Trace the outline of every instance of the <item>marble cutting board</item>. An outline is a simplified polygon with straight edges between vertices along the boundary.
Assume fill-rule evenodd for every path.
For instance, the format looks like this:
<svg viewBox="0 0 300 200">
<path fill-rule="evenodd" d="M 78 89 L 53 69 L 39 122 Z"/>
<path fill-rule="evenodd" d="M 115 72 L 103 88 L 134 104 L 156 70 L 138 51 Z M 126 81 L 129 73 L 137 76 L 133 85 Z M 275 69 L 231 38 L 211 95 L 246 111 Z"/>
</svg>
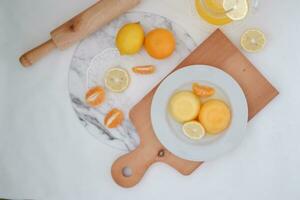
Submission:
<svg viewBox="0 0 300 200">
<path fill-rule="evenodd" d="M 142 12 L 130 12 L 113 21 L 112 22 L 81 42 L 76 49 L 71 62 L 69 74 L 69 91 L 72 105 L 79 119 L 85 128 L 98 140 L 109 145 L 114 148 L 124 151 L 130 151 L 136 148 L 139 143 L 139 138 L 137 133 L 128 116 L 130 109 L 138 102 L 163 78 L 168 74 L 197 46 L 189 34 L 182 28 L 167 18 L 154 14 Z M 120 28 L 125 24 L 132 22 L 140 22 L 143 26 L 146 32 L 154 28 L 161 27 L 166 28 L 172 31 L 176 37 L 177 47 L 172 57 L 161 61 L 153 59 L 143 50 L 135 56 L 120 56 L 118 51 L 115 47 L 115 36 Z M 103 77 L 106 70 L 116 66 L 120 66 L 127 69 L 131 77 L 131 83 L 128 89 L 124 92 L 120 94 L 107 92 L 107 100 L 100 108 L 91 108 L 85 102 L 84 97 L 88 88 L 97 85 L 104 86 Z M 119 108 L 125 112 L 126 118 L 125 122 L 119 128 L 113 129 L 107 129 L 103 124 L 103 120 L 106 113 L 113 107 Z M 132 66 L 142 65 L 153 64 L 157 66 L 157 71 L 154 75 L 146 76 L 135 74 L 130 70 Z"/>
</svg>

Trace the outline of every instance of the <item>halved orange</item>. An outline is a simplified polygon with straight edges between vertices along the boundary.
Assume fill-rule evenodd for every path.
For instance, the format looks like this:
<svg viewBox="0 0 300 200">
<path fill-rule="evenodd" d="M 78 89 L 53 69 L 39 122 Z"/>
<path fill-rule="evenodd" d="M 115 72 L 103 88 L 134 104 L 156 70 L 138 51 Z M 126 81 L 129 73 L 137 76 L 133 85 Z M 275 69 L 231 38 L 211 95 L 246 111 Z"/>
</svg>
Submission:
<svg viewBox="0 0 300 200">
<path fill-rule="evenodd" d="M 88 104 L 93 107 L 95 107 L 99 106 L 104 102 L 105 98 L 105 91 L 102 87 L 98 86 L 96 86 L 88 90 L 85 96 L 85 99 L 87 103 Z"/>
<path fill-rule="evenodd" d="M 124 115 L 122 111 L 116 108 L 113 108 L 106 116 L 104 120 L 104 124 L 109 128 L 115 128 L 119 126 L 124 120 Z"/>
</svg>

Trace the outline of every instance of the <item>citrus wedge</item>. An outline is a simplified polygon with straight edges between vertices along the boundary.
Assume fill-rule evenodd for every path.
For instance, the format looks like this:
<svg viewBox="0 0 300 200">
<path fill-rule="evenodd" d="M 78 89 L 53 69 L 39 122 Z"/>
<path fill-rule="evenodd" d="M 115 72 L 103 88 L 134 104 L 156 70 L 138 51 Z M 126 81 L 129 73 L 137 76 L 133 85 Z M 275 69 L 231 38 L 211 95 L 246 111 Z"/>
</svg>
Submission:
<svg viewBox="0 0 300 200">
<path fill-rule="evenodd" d="M 195 121 L 191 121 L 186 123 L 185 123 L 182 128 L 184 134 L 189 138 L 193 140 L 198 140 L 202 138 L 205 134 L 205 131 L 203 127 L 200 122 Z"/>
</svg>

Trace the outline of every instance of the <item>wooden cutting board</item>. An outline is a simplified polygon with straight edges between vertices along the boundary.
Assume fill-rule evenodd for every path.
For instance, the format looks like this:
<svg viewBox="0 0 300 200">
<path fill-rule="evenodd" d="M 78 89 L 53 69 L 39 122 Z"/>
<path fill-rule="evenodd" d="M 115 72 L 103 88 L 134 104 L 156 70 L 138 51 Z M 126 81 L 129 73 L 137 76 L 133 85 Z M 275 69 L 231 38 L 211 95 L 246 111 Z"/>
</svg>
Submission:
<svg viewBox="0 0 300 200">
<path fill-rule="evenodd" d="M 189 65 L 200 64 L 204 64 L 214 66 L 230 74 L 240 85 L 244 92 L 247 99 L 249 114 L 249 121 L 279 93 L 268 81 L 233 44 L 218 28 L 213 34 L 198 47 L 181 63 L 174 69 L 174 71 Z M 148 168 L 155 162 L 163 162 L 171 166 L 184 175 L 189 175 L 203 163 L 201 162 L 195 162 L 182 159 L 174 155 L 164 148 L 155 135 L 151 124 L 150 113 L 152 98 L 159 84 L 149 92 L 137 105 L 133 107 L 130 113 L 130 117 L 140 137 L 140 144 L 138 148 L 131 152 L 117 159 L 112 166 L 112 176 L 116 183 L 124 187 L 131 187 L 137 184 L 141 179 Z"/>
</svg>

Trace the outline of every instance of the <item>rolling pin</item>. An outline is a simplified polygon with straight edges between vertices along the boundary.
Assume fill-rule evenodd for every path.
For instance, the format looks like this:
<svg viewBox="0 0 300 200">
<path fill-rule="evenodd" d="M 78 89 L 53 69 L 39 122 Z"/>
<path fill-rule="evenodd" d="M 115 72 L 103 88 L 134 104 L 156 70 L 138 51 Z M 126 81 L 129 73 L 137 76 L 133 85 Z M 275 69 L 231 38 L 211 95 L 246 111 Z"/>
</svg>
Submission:
<svg viewBox="0 0 300 200">
<path fill-rule="evenodd" d="M 20 63 L 25 67 L 29 67 L 35 63 L 54 49 L 58 48 L 59 50 L 63 50 L 69 47 L 75 43 L 83 39 L 108 23 L 122 14 L 136 6 L 142 0 L 100 0 L 100 1 L 65 23 L 60 26 L 54 30 L 50 33 L 51 39 L 37 47 L 27 52 L 20 57 Z"/>
</svg>

